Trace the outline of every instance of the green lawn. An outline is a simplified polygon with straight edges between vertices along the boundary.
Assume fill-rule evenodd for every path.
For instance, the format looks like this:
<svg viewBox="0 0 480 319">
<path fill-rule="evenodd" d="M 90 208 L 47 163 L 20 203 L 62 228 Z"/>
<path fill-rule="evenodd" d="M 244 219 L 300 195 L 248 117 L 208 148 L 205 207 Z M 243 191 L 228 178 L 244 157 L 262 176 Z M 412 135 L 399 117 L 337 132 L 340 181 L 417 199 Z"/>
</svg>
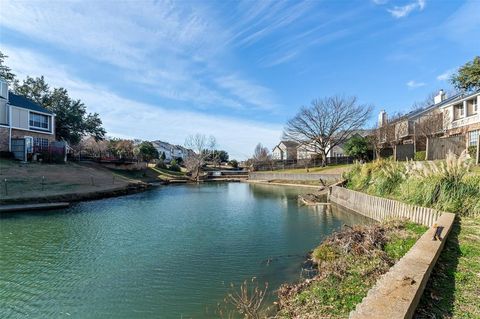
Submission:
<svg viewBox="0 0 480 319">
<path fill-rule="evenodd" d="M 468 218 L 464 217 L 457 219 L 434 269 L 428 282 L 424 293 L 417 309 L 416 318 L 480 318 L 480 218 Z"/>
<path fill-rule="evenodd" d="M 426 231 L 427 227 L 403 221 L 391 221 L 385 223 L 368 226 L 356 226 L 352 228 L 347 228 L 326 238 L 313 252 L 312 257 L 314 261 L 318 263 L 319 274 L 302 288 L 290 290 L 288 285 L 280 288 L 279 302 L 282 307 L 275 318 L 347 318 L 349 313 L 359 304 L 380 276 L 388 271 L 392 265 L 405 255 L 421 235 Z"/>
</svg>

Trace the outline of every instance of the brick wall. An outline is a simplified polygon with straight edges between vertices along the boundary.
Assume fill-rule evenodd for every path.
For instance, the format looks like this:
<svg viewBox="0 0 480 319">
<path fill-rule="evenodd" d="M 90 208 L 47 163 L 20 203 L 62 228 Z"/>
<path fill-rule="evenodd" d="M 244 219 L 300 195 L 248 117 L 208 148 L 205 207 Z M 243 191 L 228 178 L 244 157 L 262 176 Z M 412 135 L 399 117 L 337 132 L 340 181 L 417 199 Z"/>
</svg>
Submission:
<svg viewBox="0 0 480 319">
<path fill-rule="evenodd" d="M 9 149 L 9 128 L 4 127 L 0 127 L 0 151 L 8 151 Z"/>
<path fill-rule="evenodd" d="M 37 137 L 41 138 L 45 138 L 49 140 L 49 143 L 53 141 L 55 141 L 55 139 L 54 135 L 38 132 L 26 131 L 22 130 L 12 129 L 12 138 L 22 138 L 26 136 Z"/>
</svg>

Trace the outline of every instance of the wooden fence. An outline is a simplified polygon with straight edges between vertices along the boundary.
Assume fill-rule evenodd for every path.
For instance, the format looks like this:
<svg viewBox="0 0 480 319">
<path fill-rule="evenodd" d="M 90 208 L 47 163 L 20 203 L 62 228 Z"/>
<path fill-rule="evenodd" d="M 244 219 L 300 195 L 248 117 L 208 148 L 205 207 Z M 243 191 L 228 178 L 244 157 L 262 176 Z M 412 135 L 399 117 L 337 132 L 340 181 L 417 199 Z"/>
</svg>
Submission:
<svg viewBox="0 0 480 319">
<path fill-rule="evenodd" d="M 329 200 L 363 215 L 378 221 L 393 218 L 407 218 L 414 222 L 431 227 L 443 212 L 434 209 L 406 204 L 394 200 L 378 197 L 336 186 L 332 186 L 330 189 Z"/>
<path fill-rule="evenodd" d="M 427 140 L 426 155 L 426 160 L 438 160 L 446 158 L 446 154 L 450 151 L 459 156 L 466 148 L 466 135 L 459 135 L 443 138 L 430 138 Z"/>
</svg>

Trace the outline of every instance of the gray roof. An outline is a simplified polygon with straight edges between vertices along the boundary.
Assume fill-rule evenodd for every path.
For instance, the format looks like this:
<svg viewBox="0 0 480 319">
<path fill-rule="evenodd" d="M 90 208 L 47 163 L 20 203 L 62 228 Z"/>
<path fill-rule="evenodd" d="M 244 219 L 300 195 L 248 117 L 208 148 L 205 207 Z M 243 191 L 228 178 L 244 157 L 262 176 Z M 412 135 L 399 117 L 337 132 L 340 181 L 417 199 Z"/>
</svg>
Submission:
<svg viewBox="0 0 480 319">
<path fill-rule="evenodd" d="M 440 107 L 451 103 L 457 101 L 461 100 L 480 93 L 480 90 L 470 93 L 458 93 L 448 98 L 447 98 L 441 102 L 436 104 L 434 103 L 426 107 L 422 108 L 421 109 L 412 111 L 406 114 L 405 113 L 405 117 L 409 118 L 414 118 L 430 111 L 438 107 Z"/>
<path fill-rule="evenodd" d="M 296 147 L 300 144 L 294 141 L 281 141 L 279 144 L 279 145 L 283 143 L 286 147 Z"/>
<path fill-rule="evenodd" d="M 51 111 L 43 107 L 29 99 L 23 96 L 15 94 L 11 92 L 9 92 L 9 99 L 8 97 L 9 102 L 7 102 L 11 105 L 22 108 L 44 113 L 53 114 Z"/>
</svg>

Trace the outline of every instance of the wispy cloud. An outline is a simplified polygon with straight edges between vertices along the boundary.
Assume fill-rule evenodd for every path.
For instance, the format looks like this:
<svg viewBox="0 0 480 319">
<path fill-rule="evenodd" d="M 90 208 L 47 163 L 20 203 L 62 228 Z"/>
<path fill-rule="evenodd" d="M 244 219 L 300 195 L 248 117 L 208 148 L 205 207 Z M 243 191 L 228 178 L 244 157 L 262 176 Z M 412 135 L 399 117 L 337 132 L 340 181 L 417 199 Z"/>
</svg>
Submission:
<svg viewBox="0 0 480 319">
<path fill-rule="evenodd" d="M 449 69 L 436 77 L 437 80 L 440 81 L 445 81 L 450 79 L 452 75 L 455 71 L 455 69 Z"/>
<path fill-rule="evenodd" d="M 250 82 L 244 80 L 236 74 L 231 74 L 233 75 L 223 76 L 216 79 L 216 82 L 218 86 L 226 90 L 231 94 L 249 104 L 254 105 L 259 108 L 266 109 L 271 109 L 275 107 L 275 103 L 273 97 L 273 93 L 268 89 L 260 85 L 254 84 Z"/>
<path fill-rule="evenodd" d="M 475 0 L 471 0 L 465 2 L 458 10 L 451 14 L 441 26 L 441 30 L 442 34 L 447 36 L 450 40 L 468 47 L 474 46 L 478 52 L 480 49 L 480 41 L 474 41 L 473 35 L 477 36 L 480 32 L 480 20 L 479 16 L 480 8 L 480 1 Z"/>
<path fill-rule="evenodd" d="M 415 10 L 417 10 L 421 11 L 425 8 L 426 4 L 426 0 L 417 0 L 414 2 L 410 3 L 403 6 L 395 6 L 391 9 L 387 9 L 387 10 L 393 17 L 397 18 L 401 18 L 406 17 Z"/>
<path fill-rule="evenodd" d="M 142 2 L 140 6 L 133 2 L 112 2 L 106 1 L 90 2 L 86 6 L 84 2 L 30 2 L 2 1 L 2 9 L 9 14 L 0 20 L 0 26 L 13 30 L 77 55 L 113 66 L 123 78 L 144 90 L 166 99 L 191 103 L 194 107 L 207 108 L 222 107 L 247 110 L 268 104 L 273 105 L 273 94 L 267 87 L 263 90 L 258 89 L 261 85 L 253 83 L 245 76 L 241 78 L 237 75 L 237 83 L 250 90 L 234 90 L 233 95 L 218 89 L 215 79 L 235 72 L 221 62 L 229 35 L 215 23 L 200 5 L 194 8 L 170 1 Z M 253 94 L 251 88 L 257 88 Z"/>
<path fill-rule="evenodd" d="M 44 75 L 48 83 L 55 87 L 61 86 L 67 88 L 71 97 L 80 99 L 85 102 L 90 112 L 98 112 L 107 130 L 109 135 L 127 138 L 162 139 L 178 144 L 183 144 L 187 136 L 198 132 L 216 136 L 220 147 L 229 152 L 233 158 L 244 159 L 251 155 L 256 143 L 261 142 L 272 147 L 281 136 L 281 125 L 222 116 L 213 116 L 191 111 L 172 110 L 161 106 L 138 102 L 124 97 L 100 85 L 84 81 L 75 76 L 67 66 L 62 65 L 32 51 L 16 47 L 3 46 L 2 51 L 9 55 L 9 65 L 18 76 L 37 76 Z M 55 64 L 55 68 L 50 67 Z"/>
<path fill-rule="evenodd" d="M 411 80 L 406 83 L 406 85 L 410 88 L 417 88 L 422 87 L 426 85 L 426 83 L 422 82 L 416 82 L 415 80 Z"/>
</svg>

